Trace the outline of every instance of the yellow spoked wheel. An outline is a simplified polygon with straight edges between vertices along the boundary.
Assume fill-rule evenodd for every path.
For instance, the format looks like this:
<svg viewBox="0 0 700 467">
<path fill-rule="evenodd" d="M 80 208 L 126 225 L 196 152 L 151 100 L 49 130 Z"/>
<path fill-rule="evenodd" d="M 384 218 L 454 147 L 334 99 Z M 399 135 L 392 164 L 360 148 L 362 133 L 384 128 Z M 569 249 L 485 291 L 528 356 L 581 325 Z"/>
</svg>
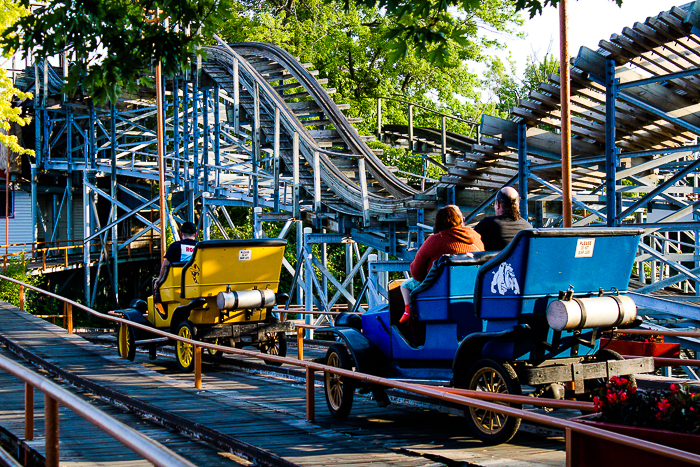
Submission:
<svg viewBox="0 0 700 467">
<path fill-rule="evenodd" d="M 501 363 L 488 359 L 483 359 L 476 362 L 472 367 L 467 376 L 468 385 L 467 389 L 504 394 L 510 394 L 521 395 L 521 388 L 517 376 L 512 366 L 506 363 Z M 508 416 L 498 412 L 474 407 L 470 407 L 464 412 L 472 431 L 476 437 L 489 444 L 499 444 L 509 441 L 516 433 L 520 425 L 521 419 Z M 521 407 L 513 404 L 503 404 L 519 408 Z"/>
<path fill-rule="evenodd" d="M 273 355 L 285 357 L 287 353 L 287 340 L 284 332 L 278 332 L 268 334 L 268 339 L 259 346 L 260 351 L 269 355 Z M 281 366 L 283 363 L 267 361 L 266 364 L 274 366 Z"/>
<path fill-rule="evenodd" d="M 120 323 L 117 335 L 118 345 L 118 354 L 123 358 L 133 361 L 135 357 L 135 344 L 134 331 L 130 326 Z"/>
<path fill-rule="evenodd" d="M 328 372 L 324 372 L 324 391 L 327 405 L 332 416 L 338 418 L 346 418 L 351 410 L 356 386 L 356 380 Z M 344 346 L 339 344 L 333 344 L 328 349 L 325 360 L 326 365 L 348 370 L 352 370 L 352 365 L 351 358 Z"/>
<path fill-rule="evenodd" d="M 194 367 L 194 346 L 177 340 L 176 345 L 176 356 L 178 365 L 183 372 L 192 372 Z M 177 336 L 188 339 L 193 339 L 194 333 L 194 329 L 192 323 L 186 320 L 179 324 Z"/>
<path fill-rule="evenodd" d="M 209 355 L 217 359 L 221 357 L 222 356 L 222 352 L 217 350 L 210 349 L 206 349 L 209 354 Z M 224 345 L 223 343 L 223 339 L 219 338 L 217 338 L 211 343 L 218 345 Z"/>
</svg>

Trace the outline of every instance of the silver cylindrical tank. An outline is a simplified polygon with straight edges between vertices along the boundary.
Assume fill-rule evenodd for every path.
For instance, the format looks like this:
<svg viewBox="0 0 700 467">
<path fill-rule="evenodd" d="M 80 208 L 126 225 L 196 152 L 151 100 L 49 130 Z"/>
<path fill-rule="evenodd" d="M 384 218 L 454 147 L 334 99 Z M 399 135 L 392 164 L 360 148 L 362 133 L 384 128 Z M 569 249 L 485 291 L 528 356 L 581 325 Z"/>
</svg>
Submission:
<svg viewBox="0 0 700 467">
<path fill-rule="evenodd" d="M 256 289 L 252 290 L 221 292 L 217 294 L 217 305 L 220 310 L 250 309 L 265 308 L 275 306 L 275 292 L 270 289 Z"/>
<path fill-rule="evenodd" d="M 633 300 L 627 296 L 609 296 L 605 297 L 576 298 L 569 300 L 556 300 L 550 303 L 546 311 L 548 324 L 557 331 L 590 328 L 621 326 L 632 323 L 636 318 L 636 306 Z"/>
</svg>

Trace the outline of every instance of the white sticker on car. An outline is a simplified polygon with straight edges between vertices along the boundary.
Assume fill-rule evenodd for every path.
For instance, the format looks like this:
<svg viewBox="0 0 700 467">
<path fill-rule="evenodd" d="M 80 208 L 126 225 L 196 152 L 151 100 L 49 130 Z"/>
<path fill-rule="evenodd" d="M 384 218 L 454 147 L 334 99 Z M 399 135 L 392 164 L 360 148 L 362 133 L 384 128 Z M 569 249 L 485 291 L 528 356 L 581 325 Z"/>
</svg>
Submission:
<svg viewBox="0 0 700 467">
<path fill-rule="evenodd" d="M 251 259 L 252 250 L 248 249 L 244 249 L 246 250 L 239 250 L 239 254 L 238 259 L 240 261 L 250 261 Z"/>
<path fill-rule="evenodd" d="M 575 258 L 592 257 L 594 252 L 595 238 L 581 238 L 583 239 L 578 239 L 575 254 Z"/>
</svg>

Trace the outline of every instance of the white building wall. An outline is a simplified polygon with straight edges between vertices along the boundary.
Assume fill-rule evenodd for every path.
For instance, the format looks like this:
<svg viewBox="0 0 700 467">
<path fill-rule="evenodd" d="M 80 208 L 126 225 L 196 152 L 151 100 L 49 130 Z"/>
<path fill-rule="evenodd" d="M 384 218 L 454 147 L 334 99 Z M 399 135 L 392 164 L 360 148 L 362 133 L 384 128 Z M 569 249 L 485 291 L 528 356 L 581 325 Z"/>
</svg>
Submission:
<svg viewBox="0 0 700 467">
<path fill-rule="evenodd" d="M 14 244 L 25 243 L 30 244 L 25 246 L 18 246 L 9 248 L 9 253 L 31 250 L 32 234 L 32 211 L 31 194 L 24 191 L 14 191 L 14 216 L 9 219 L 9 244 Z M 0 244 L 5 245 L 6 218 L 0 218 Z M 4 248 L 0 253 L 4 255 Z"/>
</svg>

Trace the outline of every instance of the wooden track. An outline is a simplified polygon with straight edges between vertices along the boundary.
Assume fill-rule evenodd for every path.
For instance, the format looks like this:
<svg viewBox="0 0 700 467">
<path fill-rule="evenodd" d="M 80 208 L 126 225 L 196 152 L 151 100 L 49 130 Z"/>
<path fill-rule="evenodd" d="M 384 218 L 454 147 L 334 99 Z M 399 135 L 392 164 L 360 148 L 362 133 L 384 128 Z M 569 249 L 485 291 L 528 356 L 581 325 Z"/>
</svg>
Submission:
<svg viewBox="0 0 700 467">
<path fill-rule="evenodd" d="M 9 305 L 0 306 L 0 339 L 7 339 L 64 370 L 195 422 L 270 452 L 298 465 L 311 466 L 332 465 L 343 466 L 368 465 L 434 466 L 445 465 L 508 465 L 513 466 L 564 465 L 565 459 L 563 439 L 550 439 L 521 433 L 509 444 L 489 448 L 470 437 L 461 417 L 396 405 L 382 410 L 364 397 L 357 397 L 349 420 L 341 421 L 333 419 L 326 410 L 321 386 L 316 387 L 316 423 L 306 423 L 305 416 L 304 384 L 280 378 L 268 378 L 243 372 L 224 371 L 205 364 L 202 390 L 195 390 L 191 375 L 177 373 L 175 362 L 166 358 L 149 363 L 146 354 L 139 353 L 134 363 L 118 359 L 113 350 L 95 345 Z M 71 445 L 62 455 L 86 460 L 81 465 L 102 465 L 99 461 L 92 462 L 100 451 L 109 457 L 111 441 L 95 443 L 93 435 L 83 436 L 82 431 L 76 431 L 74 437 L 60 438 Z M 3 403 L 0 413 L 2 424 L 21 436 L 23 430 L 21 405 L 12 407 Z M 3 390 L 22 400 L 22 385 L 3 386 Z M 150 433 L 158 430 L 147 424 L 140 424 L 136 427 Z M 72 422 L 62 409 L 61 415 L 66 427 Z M 214 465 L 205 460 L 201 465 Z"/>
</svg>

